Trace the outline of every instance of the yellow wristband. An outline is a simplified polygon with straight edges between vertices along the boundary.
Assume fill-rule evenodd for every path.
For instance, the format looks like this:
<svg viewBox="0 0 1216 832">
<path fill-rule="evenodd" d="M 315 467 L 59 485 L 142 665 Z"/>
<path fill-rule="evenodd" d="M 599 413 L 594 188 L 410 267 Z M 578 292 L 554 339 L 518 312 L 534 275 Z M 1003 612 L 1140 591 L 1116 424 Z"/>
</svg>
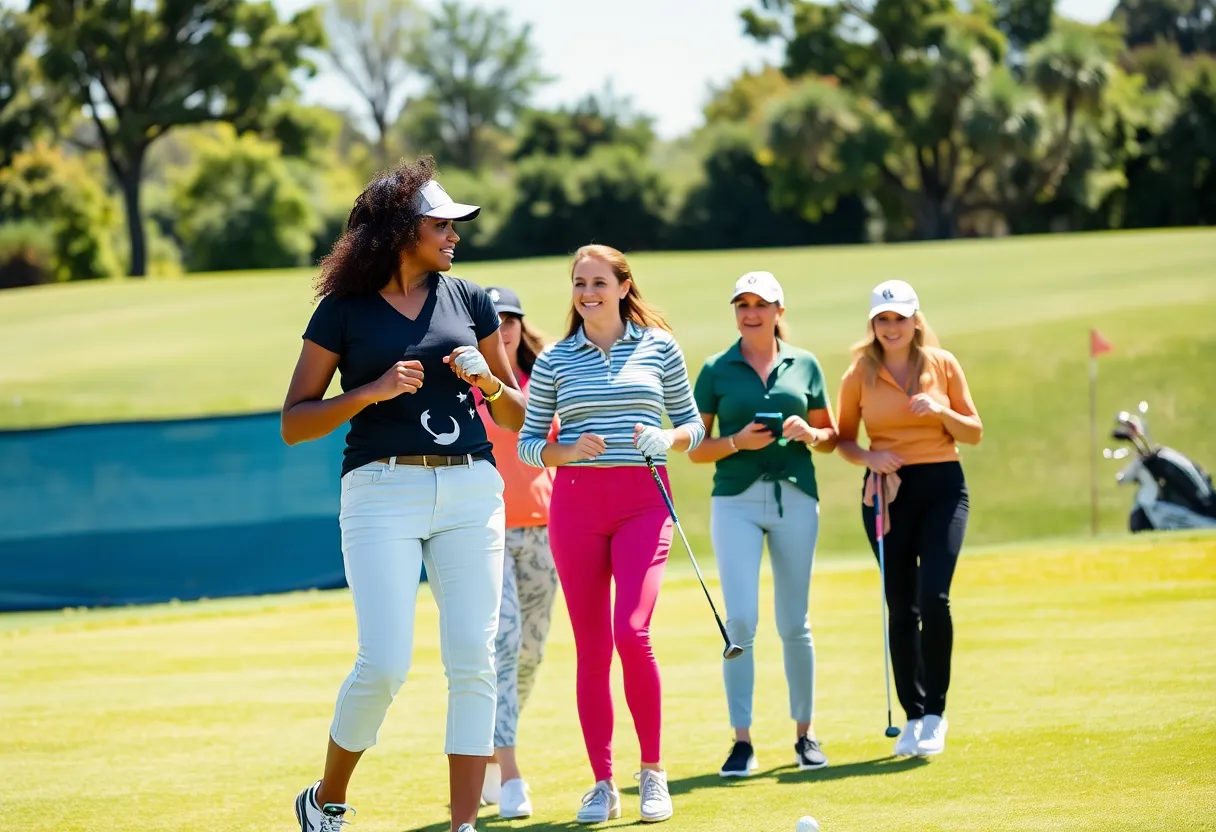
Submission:
<svg viewBox="0 0 1216 832">
<path fill-rule="evenodd" d="M 505 386 L 500 379 L 498 388 L 494 394 L 489 396 L 485 396 L 485 401 L 488 403 L 492 403 L 502 396 L 505 389 Z"/>
</svg>

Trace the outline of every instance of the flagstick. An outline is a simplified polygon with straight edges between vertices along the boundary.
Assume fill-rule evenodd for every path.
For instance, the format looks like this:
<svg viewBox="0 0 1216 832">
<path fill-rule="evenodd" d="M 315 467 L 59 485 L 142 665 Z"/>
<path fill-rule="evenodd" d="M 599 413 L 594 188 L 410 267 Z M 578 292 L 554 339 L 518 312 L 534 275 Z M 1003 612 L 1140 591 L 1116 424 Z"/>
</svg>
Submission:
<svg viewBox="0 0 1216 832">
<path fill-rule="evenodd" d="M 1098 449 L 1097 422 L 1097 359 L 1091 348 L 1089 366 L 1089 393 L 1090 427 L 1091 444 L 1090 455 L 1091 505 L 1091 534 L 1095 537 L 1098 533 L 1099 518 L 1097 469 Z"/>
</svg>

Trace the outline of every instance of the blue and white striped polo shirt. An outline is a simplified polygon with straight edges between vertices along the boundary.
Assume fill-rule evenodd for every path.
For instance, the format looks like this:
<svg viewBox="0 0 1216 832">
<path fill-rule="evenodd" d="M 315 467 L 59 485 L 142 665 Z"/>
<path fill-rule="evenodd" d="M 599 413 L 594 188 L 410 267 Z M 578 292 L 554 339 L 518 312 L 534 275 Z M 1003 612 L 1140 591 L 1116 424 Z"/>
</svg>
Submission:
<svg viewBox="0 0 1216 832">
<path fill-rule="evenodd" d="M 518 457 L 526 464 L 543 468 L 542 455 L 555 411 L 560 419 L 559 443 L 574 443 L 582 433 L 595 433 L 606 439 L 607 450 L 595 459 L 570 463 L 580 465 L 646 465 L 643 457 L 633 444 L 634 424 L 662 427 L 664 410 L 675 427 L 690 427 L 693 448 L 705 438 L 704 424 L 696 408 L 682 351 L 670 333 L 658 328 L 644 328 L 627 321 L 625 333 L 606 353 L 586 338 L 581 326 L 575 334 L 546 348 L 537 359 L 530 378 L 525 421 L 519 434 Z M 666 464 L 666 454 L 652 458 L 656 465 Z"/>
</svg>

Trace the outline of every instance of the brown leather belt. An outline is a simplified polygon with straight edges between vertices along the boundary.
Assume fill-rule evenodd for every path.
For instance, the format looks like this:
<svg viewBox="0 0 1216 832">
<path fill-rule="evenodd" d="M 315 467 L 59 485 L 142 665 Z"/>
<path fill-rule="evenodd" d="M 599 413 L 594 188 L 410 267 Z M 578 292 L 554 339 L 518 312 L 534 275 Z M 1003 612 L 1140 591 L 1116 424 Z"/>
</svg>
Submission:
<svg viewBox="0 0 1216 832">
<path fill-rule="evenodd" d="M 405 455 L 379 459 L 377 462 L 392 465 L 394 461 L 398 465 L 410 465 L 428 468 L 459 466 L 470 466 L 475 458 L 470 455 L 451 456 L 441 455 Z"/>
</svg>

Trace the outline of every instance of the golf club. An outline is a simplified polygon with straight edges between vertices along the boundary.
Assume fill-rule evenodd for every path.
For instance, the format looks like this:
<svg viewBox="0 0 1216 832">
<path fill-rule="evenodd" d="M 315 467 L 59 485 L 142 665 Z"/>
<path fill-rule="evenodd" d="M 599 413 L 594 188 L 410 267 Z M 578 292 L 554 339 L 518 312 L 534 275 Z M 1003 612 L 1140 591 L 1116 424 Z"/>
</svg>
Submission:
<svg viewBox="0 0 1216 832">
<path fill-rule="evenodd" d="M 887 607 L 885 593 L 885 559 L 883 526 L 884 522 L 885 478 L 884 474 L 876 474 L 878 484 L 875 499 L 875 527 L 880 570 L 880 588 L 882 627 L 884 642 L 884 678 L 886 689 L 887 711 L 887 727 L 884 735 L 889 738 L 899 737 L 900 729 L 892 725 L 892 714 L 889 663 L 889 634 L 886 617 Z"/>
<path fill-rule="evenodd" d="M 646 456 L 645 460 L 654 479 L 666 503 L 669 513 L 682 540 L 712 611 L 725 644 L 723 655 L 724 659 L 733 659 L 743 654 L 744 650 L 731 642 L 726 630 L 703 579 L 702 575 L 692 550 L 679 522 L 673 502 L 656 469 L 651 457 Z"/>
</svg>

